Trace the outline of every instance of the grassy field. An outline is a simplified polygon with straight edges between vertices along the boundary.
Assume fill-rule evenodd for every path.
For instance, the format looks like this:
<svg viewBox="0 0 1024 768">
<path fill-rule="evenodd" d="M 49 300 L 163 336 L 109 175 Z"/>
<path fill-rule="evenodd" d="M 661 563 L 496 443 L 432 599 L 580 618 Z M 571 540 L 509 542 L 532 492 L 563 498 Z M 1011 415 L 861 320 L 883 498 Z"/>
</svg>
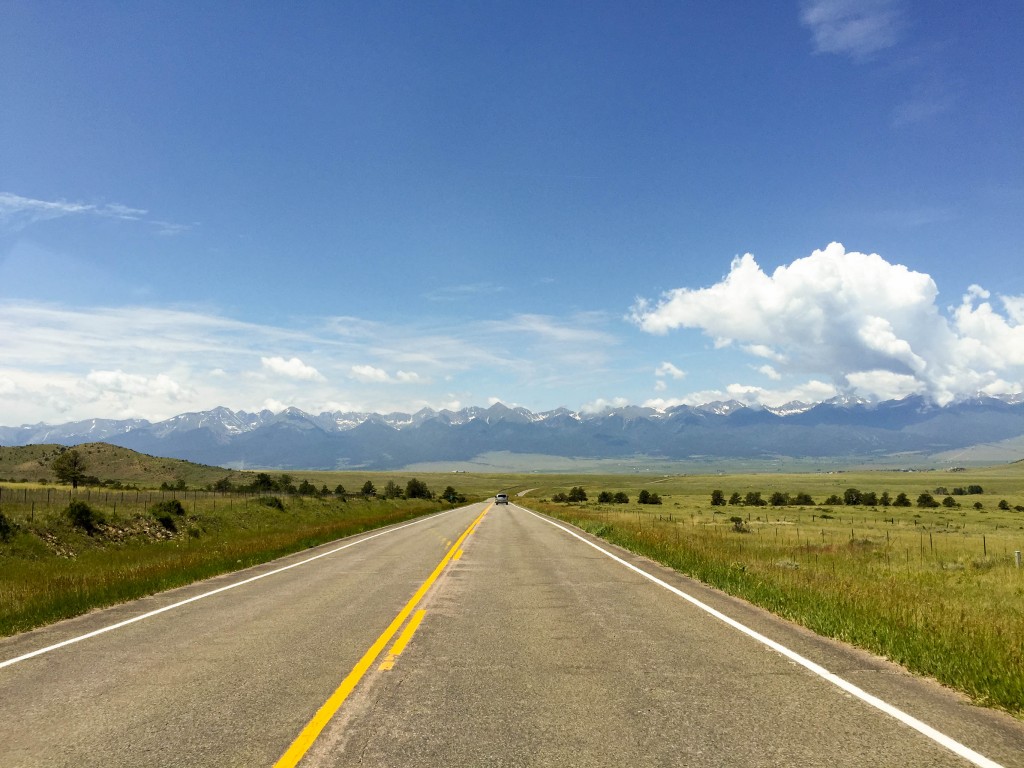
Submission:
<svg viewBox="0 0 1024 768">
<path fill-rule="evenodd" d="M 130 471 L 99 448 L 88 457 L 110 462 L 98 475 L 140 484 L 141 488 L 85 487 L 75 492 L 52 483 L 0 483 L 0 512 L 11 528 L 0 542 L 0 633 L 11 633 L 91 609 L 240 568 L 318 543 L 448 507 L 434 500 L 364 499 L 356 493 L 369 480 L 380 491 L 390 482 L 402 488 L 414 476 L 437 494 L 451 484 L 471 502 L 504 491 L 521 504 L 553 515 L 829 636 L 863 647 L 969 694 L 976 702 L 1024 715 L 1024 568 L 1016 568 L 1014 553 L 1024 547 L 1024 463 L 963 471 L 898 472 L 890 471 L 736 474 L 540 474 L 388 472 L 294 472 L 290 481 L 333 489 L 342 484 L 350 497 L 274 493 L 285 508 L 267 506 L 267 494 L 198 491 L 228 477 L 236 485 L 251 483 L 255 475 L 134 455 Z M 767 503 L 774 493 L 807 494 L 815 503 L 783 505 L 711 504 L 715 489 L 742 501 L 755 492 Z M 912 506 L 824 503 L 829 496 L 845 497 L 850 490 L 908 496 Z M 83 500 L 106 520 L 91 535 L 64 514 L 71 499 Z M 174 531 L 160 522 L 156 504 L 180 501 L 182 512 L 169 515 Z M 585 488 L 588 500 L 577 504 L 553 501 L 578 486 Z M 627 504 L 598 503 L 601 491 L 628 495 Z M 641 490 L 659 495 L 661 504 L 637 504 Z M 931 493 L 939 507 L 918 507 L 920 494 Z M 190 490 L 159 491 L 157 485 L 186 482 Z M 982 493 L 954 493 L 977 485 Z"/>
<path fill-rule="evenodd" d="M 312 496 L 283 493 L 217 493 L 193 490 L 175 491 L 54 487 L 0 483 L 0 635 L 10 634 L 222 573 L 234 571 L 332 540 L 450 508 L 451 504 L 436 500 L 419 499 Z M 76 522 L 66 513 L 72 502 L 85 504 L 90 513 Z"/>
<path fill-rule="evenodd" d="M 568 493 L 581 479 L 572 477 L 527 495 L 525 505 L 560 518 L 826 635 L 865 648 L 968 694 L 975 702 L 1024 715 L 1024 569 L 1017 568 L 1014 555 L 1024 544 L 1024 500 L 1024 464 L 975 471 L 910 473 L 874 472 L 809 475 L 750 475 L 662 477 L 639 484 L 635 478 L 612 476 L 582 479 L 589 500 L 575 505 L 550 501 L 555 493 Z M 711 505 L 711 493 L 717 489 L 726 497 L 758 491 L 766 501 L 775 492 L 809 494 L 817 504 L 786 506 Z M 907 494 L 914 506 L 907 507 L 822 504 L 832 494 L 842 497 L 848 489 Z M 979 485 L 984 493 L 951 496 L 960 506 L 924 508 L 915 505 L 919 495 L 928 492 L 940 501 L 953 489 Z M 599 504 L 594 501 L 600 491 L 624 492 L 632 499 L 630 504 Z M 661 496 L 661 505 L 641 505 L 634 502 L 642 489 Z"/>
</svg>

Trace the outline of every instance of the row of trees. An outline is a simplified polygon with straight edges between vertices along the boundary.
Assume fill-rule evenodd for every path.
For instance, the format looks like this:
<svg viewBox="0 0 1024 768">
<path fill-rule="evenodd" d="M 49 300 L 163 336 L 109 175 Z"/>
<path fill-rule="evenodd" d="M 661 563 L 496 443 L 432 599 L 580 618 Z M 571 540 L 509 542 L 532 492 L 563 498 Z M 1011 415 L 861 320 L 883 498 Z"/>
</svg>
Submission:
<svg viewBox="0 0 1024 768">
<path fill-rule="evenodd" d="M 581 487 L 576 486 L 567 493 L 558 492 L 552 496 L 552 501 L 562 503 L 577 503 L 587 501 L 588 497 L 586 491 Z M 621 492 L 601 491 L 597 498 L 598 503 L 607 504 L 627 504 L 630 500 L 628 494 Z M 662 504 L 661 497 L 656 493 L 650 492 L 645 489 L 639 492 L 637 500 L 639 504 Z"/>
<path fill-rule="evenodd" d="M 764 499 L 761 491 L 751 491 L 743 495 L 737 492 L 732 493 L 727 500 L 724 491 L 716 489 L 711 494 L 711 506 L 737 505 L 742 506 L 815 506 L 816 502 L 810 495 L 804 492 L 794 494 L 778 491 L 772 493 L 768 499 Z M 901 492 L 894 497 L 887 491 L 879 494 L 873 491 L 861 491 L 855 488 L 847 488 L 842 495 L 832 494 L 821 503 L 825 505 L 912 507 L 914 503 L 906 493 Z M 982 486 L 972 485 L 965 488 L 954 488 L 954 494 L 945 495 L 940 502 L 931 493 L 923 492 L 916 498 L 916 506 L 923 508 L 956 508 L 961 506 L 954 495 L 983 494 Z M 1005 499 L 999 502 L 999 509 L 1007 510 L 1011 507 Z M 984 508 L 980 501 L 972 505 L 977 509 Z M 946 488 L 938 488 L 936 493 L 946 493 Z"/>
</svg>

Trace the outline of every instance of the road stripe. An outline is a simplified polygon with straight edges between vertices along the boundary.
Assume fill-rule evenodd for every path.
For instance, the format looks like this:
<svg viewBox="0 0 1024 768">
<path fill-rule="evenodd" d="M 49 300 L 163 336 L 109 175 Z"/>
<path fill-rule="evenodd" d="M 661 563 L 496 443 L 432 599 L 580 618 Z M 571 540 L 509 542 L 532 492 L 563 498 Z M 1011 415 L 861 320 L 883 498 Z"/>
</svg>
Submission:
<svg viewBox="0 0 1024 768">
<path fill-rule="evenodd" d="M 337 688 L 315 714 L 288 749 L 275 764 L 273 768 L 294 768 L 309 750 L 320 734 L 378 657 L 383 649 L 409 616 L 452 559 L 455 553 L 492 507 L 488 505 L 455 542 L 432 572 L 383 632 L 364 654 Z"/>
<path fill-rule="evenodd" d="M 355 541 L 295 563 L 224 586 L 210 591 L 148 612 L 131 618 L 1 662 L 0 669 L 126 626 L 186 605 L 294 568 L 307 564 L 378 537 L 386 535 L 440 516 L 449 514 L 455 510 L 448 510 L 440 513 L 420 518 L 411 522 L 388 528 Z"/>
<path fill-rule="evenodd" d="M 999 764 L 984 756 L 899 709 L 856 686 L 816 663 L 731 618 L 694 597 L 608 551 L 563 525 L 534 511 L 516 506 L 547 523 L 560 529 L 629 569 L 680 597 L 714 617 L 784 656 L 846 692 L 910 727 L 962 758 L 981 768 L 1002 768 Z"/>
<path fill-rule="evenodd" d="M 390 650 L 387 656 L 378 669 L 385 671 L 392 669 L 397 660 L 416 631 L 423 619 L 426 613 L 425 609 L 419 609 L 412 617 Z"/>
</svg>

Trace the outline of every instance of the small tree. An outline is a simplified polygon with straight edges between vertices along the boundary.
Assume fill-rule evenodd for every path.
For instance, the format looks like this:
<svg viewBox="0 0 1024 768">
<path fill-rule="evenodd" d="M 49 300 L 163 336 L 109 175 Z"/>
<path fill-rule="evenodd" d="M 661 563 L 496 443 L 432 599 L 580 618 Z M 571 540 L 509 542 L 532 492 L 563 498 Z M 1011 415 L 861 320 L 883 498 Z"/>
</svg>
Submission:
<svg viewBox="0 0 1024 768">
<path fill-rule="evenodd" d="M 257 474 L 251 485 L 252 490 L 257 493 L 267 493 L 276 489 L 277 485 L 268 473 L 262 472 Z"/>
<path fill-rule="evenodd" d="M 924 492 L 917 497 L 917 507 L 930 508 L 938 507 L 939 504 L 930 493 Z"/>
<path fill-rule="evenodd" d="M 583 502 L 587 500 L 587 495 L 585 491 L 582 487 L 577 486 L 572 488 L 571 488 L 567 497 L 570 502 Z"/>
<path fill-rule="evenodd" d="M 773 506 L 781 506 L 788 505 L 790 501 L 788 494 L 780 491 L 772 492 L 770 499 L 770 504 Z"/>
<path fill-rule="evenodd" d="M 644 489 L 639 492 L 637 500 L 639 504 L 648 504 L 650 499 L 650 492 Z"/>
<path fill-rule="evenodd" d="M 344 499 L 347 493 L 347 492 L 342 484 L 338 484 L 334 490 L 334 495 L 340 498 Z"/>
<path fill-rule="evenodd" d="M 60 453 L 51 464 L 51 468 L 61 482 L 70 483 L 75 490 L 86 475 L 86 463 L 80 453 L 73 448 Z"/>
<path fill-rule="evenodd" d="M 857 505 L 861 504 L 861 500 L 862 494 L 857 488 L 849 488 L 844 492 L 843 501 L 844 505 Z"/>
<path fill-rule="evenodd" d="M 879 498 L 879 502 L 882 506 L 887 507 L 892 504 L 892 500 L 890 495 L 888 491 L 884 491 Z"/>
<path fill-rule="evenodd" d="M 876 506 L 878 503 L 877 492 L 871 491 L 861 493 L 861 499 L 860 503 L 865 506 Z"/>
<path fill-rule="evenodd" d="M 629 504 L 629 499 L 628 495 L 624 492 L 619 491 L 615 493 L 613 497 L 613 503 L 620 504 Z"/>
<path fill-rule="evenodd" d="M 726 500 L 723 491 L 717 489 L 712 491 L 711 498 L 711 506 L 722 506 L 726 505 Z"/>
<path fill-rule="evenodd" d="M 947 508 L 956 508 L 957 504 L 956 500 L 950 495 L 946 495 L 942 501 L 942 505 Z"/>
<path fill-rule="evenodd" d="M 428 488 L 425 482 L 414 478 L 409 480 L 406 487 L 405 496 L 408 500 L 417 498 L 430 499 L 434 497 Z"/>
<path fill-rule="evenodd" d="M 908 497 L 906 493 L 902 492 L 896 496 L 892 506 L 901 507 L 908 507 L 912 506 L 911 502 Z"/>
<path fill-rule="evenodd" d="M 998 504 L 998 508 L 1001 510 L 1007 511 L 1011 508 L 1007 500 L 1003 499 Z"/>
<path fill-rule="evenodd" d="M 316 495 L 317 491 L 316 486 L 304 478 L 298 486 L 297 491 L 300 495 L 309 496 Z"/>
<path fill-rule="evenodd" d="M 383 495 L 385 499 L 394 499 L 402 497 L 402 488 L 393 480 L 389 480 L 384 488 Z"/>
<path fill-rule="evenodd" d="M 371 480 L 367 480 L 363 485 L 361 489 L 361 494 L 366 497 L 375 496 L 377 492 L 375 486 Z"/>
<path fill-rule="evenodd" d="M 737 492 L 731 493 L 728 503 L 730 505 L 740 505 L 742 502 L 742 496 Z"/>
<path fill-rule="evenodd" d="M 466 502 L 466 497 L 462 494 L 457 492 L 453 487 L 449 485 L 443 491 L 440 498 L 452 504 Z"/>
<path fill-rule="evenodd" d="M 599 494 L 597 499 L 598 503 L 607 504 L 612 503 L 613 499 L 613 494 L 609 491 L 601 491 Z"/>
<path fill-rule="evenodd" d="M 797 505 L 814 506 L 815 503 L 811 495 L 805 492 L 800 492 L 795 495 L 792 503 Z"/>
</svg>

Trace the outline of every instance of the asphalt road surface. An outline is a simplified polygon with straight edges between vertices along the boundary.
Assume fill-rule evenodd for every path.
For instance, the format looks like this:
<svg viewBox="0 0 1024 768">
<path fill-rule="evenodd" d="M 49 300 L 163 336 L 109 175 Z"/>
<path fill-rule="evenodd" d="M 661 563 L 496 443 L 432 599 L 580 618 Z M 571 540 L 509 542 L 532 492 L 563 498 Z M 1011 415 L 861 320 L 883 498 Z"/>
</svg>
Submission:
<svg viewBox="0 0 1024 768">
<path fill-rule="evenodd" d="M 756 609 L 519 507 L 479 504 L 314 549 L 277 561 L 0 641 L 0 766 L 442 766 L 1024 766 L 1024 722 L 967 704 L 961 697 L 868 655 L 820 638 Z"/>
</svg>

